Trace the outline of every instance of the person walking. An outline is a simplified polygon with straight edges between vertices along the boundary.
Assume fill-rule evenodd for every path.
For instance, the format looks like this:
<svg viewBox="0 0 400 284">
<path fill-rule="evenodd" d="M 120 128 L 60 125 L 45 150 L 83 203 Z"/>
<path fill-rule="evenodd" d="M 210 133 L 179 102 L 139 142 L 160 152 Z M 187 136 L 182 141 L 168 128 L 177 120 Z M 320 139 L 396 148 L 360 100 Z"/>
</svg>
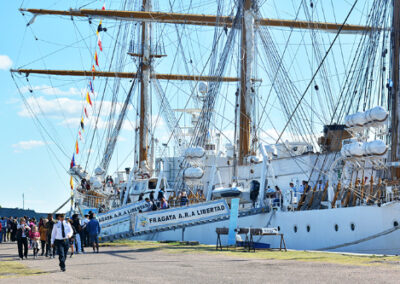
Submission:
<svg viewBox="0 0 400 284">
<path fill-rule="evenodd" d="M 53 219 L 53 215 L 52 214 L 48 214 L 48 221 L 46 225 L 47 233 L 47 243 L 49 250 L 47 251 L 46 249 L 46 257 L 48 256 L 51 258 L 55 258 L 55 247 L 53 246 L 51 246 L 51 238 L 53 227 L 55 223 Z"/>
<path fill-rule="evenodd" d="M 11 229 L 12 217 L 8 217 L 7 220 L 7 226 L 6 237 L 6 241 L 11 241 Z"/>
<path fill-rule="evenodd" d="M 90 220 L 87 226 L 88 234 L 89 232 L 90 242 L 93 248 L 93 252 L 95 252 L 95 246 L 97 250 L 97 253 L 99 253 L 99 246 L 98 239 L 98 235 L 101 231 L 100 225 L 98 220 L 95 218 L 94 213 L 93 213 L 89 215 L 89 220 Z"/>
<path fill-rule="evenodd" d="M 57 252 L 59 256 L 59 264 L 61 271 L 66 272 L 66 267 L 65 263 L 68 252 L 69 246 L 69 238 L 71 238 L 73 233 L 73 229 L 71 227 L 69 223 L 64 220 L 65 214 L 58 214 L 57 217 L 58 221 L 53 227 L 51 235 L 51 243 L 52 247 L 56 247 Z"/>
<path fill-rule="evenodd" d="M 6 242 L 7 226 L 7 219 L 6 217 L 2 217 L 1 222 L 0 220 L 1 224 L 1 236 L 0 243 L 2 242 Z"/>
<path fill-rule="evenodd" d="M 16 216 L 13 220 L 12 218 L 11 227 L 11 234 L 10 232 L 11 236 L 11 241 L 14 242 L 17 240 L 17 232 L 18 226 L 17 219 Z"/>
<path fill-rule="evenodd" d="M 40 234 L 36 225 L 33 225 L 29 233 L 29 237 L 31 241 L 31 247 L 33 250 L 33 255 L 34 259 L 36 259 L 39 251 L 40 249 Z"/>
<path fill-rule="evenodd" d="M 20 222 L 21 223 L 17 225 L 16 235 L 18 250 L 20 260 L 23 260 L 23 258 L 27 259 L 28 249 L 28 236 L 30 229 L 30 228 L 26 223 L 25 219 L 21 217 Z"/>
<path fill-rule="evenodd" d="M 77 254 L 78 254 L 84 251 L 82 249 L 81 238 L 82 228 L 80 224 L 80 221 L 77 213 L 72 216 L 72 221 L 73 221 L 72 225 L 75 229 L 76 231 L 75 240 L 76 250 Z"/>
<path fill-rule="evenodd" d="M 47 223 L 47 219 L 44 219 L 43 218 L 41 226 L 39 223 L 39 228 L 41 247 L 41 256 L 43 256 L 46 250 L 46 255 L 48 254 L 49 248 L 49 244 L 46 244 L 47 238 L 47 229 L 46 225 Z"/>
</svg>

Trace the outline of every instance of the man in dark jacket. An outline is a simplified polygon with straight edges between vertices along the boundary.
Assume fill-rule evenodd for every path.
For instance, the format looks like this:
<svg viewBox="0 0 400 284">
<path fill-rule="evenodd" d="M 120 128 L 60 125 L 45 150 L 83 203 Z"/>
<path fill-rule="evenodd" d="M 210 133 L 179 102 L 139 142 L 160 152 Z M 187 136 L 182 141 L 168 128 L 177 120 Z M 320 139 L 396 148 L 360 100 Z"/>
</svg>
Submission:
<svg viewBox="0 0 400 284">
<path fill-rule="evenodd" d="M 78 214 L 74 214 L 72 217 L 72 225 L 75 229 L 76 230 L 75 241 L 76 251 L 78 254 L 84 251 L 83 247 L 81 244 L 82 226 L 81 228 L 80 220 Z"/>
<path fill-rule="evenodd" d="M 95 245 L 97 249 L 97 254 L 99 251 L 98 234 L 99 234 L 101 230 L 99 222 L 95 217 L 93 212 L 92 214 L 89 215 L 89 222 L 87 225 L 87 229 L 90 239 L 90 243 L 92 244 L 93 248 L 93 252 L 95 252 Z"/>
<path fill-rule="evenodd" d="M 24 256 L 26 260 L 27 259 L 28 249 L 28 238 L 29 232 L 31 229 L 26 223 L 25 219 L 21 217 L 20 222 L 21 223 L 17 225 L 16 238 L 17 238 L 18 250 L 19 256 L 22 261 Z M 24 246 L 24 250 L 23 252 L 23 248 Z"/>
<path fill-rule="evenodd" d="M 46 257 L 48 256 L 51 258 L 55 258 L 55 249 L 54 245 L 51 249 L 51 236 L 54 224 L 55 224 L 55 221 L 53 220 L 53 216 L 52 214 L 48 214 L 48 222 L 46 223 L 47 233 L 47 242 L 49 245 L 50 251 L 46 251 Z"/>
<path fill-rule="evenodd" d="M 12 220 L 11 225 L 11 241 L 14 242 L 16 241 L 17 227 L 18 223 L 17 225 L 17 219 L 16 217 Z"/>
</svg>

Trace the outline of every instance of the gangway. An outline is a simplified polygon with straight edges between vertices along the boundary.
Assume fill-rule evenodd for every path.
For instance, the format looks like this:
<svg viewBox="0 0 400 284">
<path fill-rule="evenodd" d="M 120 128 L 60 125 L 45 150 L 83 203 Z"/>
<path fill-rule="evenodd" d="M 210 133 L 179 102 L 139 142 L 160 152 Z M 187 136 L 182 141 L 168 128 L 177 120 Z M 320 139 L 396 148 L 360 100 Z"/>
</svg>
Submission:
<svg viewBox="0 0 400 284">
<path fill-rule="evenodd" d="M 222 221 L 229 220 L 229 215 L 215 218 L 211 218 L 207 220 L 203 220 L 197 221 L 181 224 L 168 225 L 160 227 L 154 229 L 144 230 L 136 232 L 134 231 L 133 227 L 135 220 L 135 216 L 131 215 L 122 220 L 119 221 L 120 225 L 123 222 L 129 223 L 129 229 L 124 231 L 112 234 L 100 236 L 99 241 L 104 242 L 114 241 L 122 239 L 126 239 L 155 233 L 167 231 L 179 229 L 184 229 L 188 227 L 205 224 L 213 223 Z M 271 210 L 269 206 L 264 206 L 266 207 L 248 209 L 239 212 L 239 217 L 243 217 L 263 213 L 267 213 Z M 126 223 L 125 229 L 128 225 Z M 110 225 L 113 226 L 114 224 Z"/>
</svg>

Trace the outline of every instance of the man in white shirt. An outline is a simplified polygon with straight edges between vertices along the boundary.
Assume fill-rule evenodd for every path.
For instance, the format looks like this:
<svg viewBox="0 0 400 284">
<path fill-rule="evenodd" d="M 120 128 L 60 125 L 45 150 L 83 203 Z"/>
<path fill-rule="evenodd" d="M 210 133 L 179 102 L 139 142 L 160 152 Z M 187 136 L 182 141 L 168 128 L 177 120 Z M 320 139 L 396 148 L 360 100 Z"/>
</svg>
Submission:
<svg viewBox="0 0 400 284">
<path fill-rule="evenodd" d="M 70 224 L 64 220 L 64 214 L 57 214 L 58 221 L 53 227 L 51 238 L 51 245 L 56 247 L 57 252 L 59 256 L 59 265 L 62 271 L 65 272 L 65 262 L 69 247 L 69 238 L 71 238 L 73 234 L 73 230 Z"/>
</svg>

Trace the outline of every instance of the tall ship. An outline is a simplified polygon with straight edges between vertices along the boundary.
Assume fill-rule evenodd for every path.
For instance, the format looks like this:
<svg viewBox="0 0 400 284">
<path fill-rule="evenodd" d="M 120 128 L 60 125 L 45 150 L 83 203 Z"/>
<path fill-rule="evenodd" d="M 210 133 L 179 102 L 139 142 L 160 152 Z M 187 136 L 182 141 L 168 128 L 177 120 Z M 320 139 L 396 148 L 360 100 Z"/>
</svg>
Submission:
<svg viewBox="0 0 400 284">
<path fill-rule="evenodd" d="M 27 19 L 27 29 L 33 29 L 46 16 L 70 21 L 63 27 L 74 31 L 76 42 L 62 45 L 71 56 L 81 57 L 83 68 L 52 68 L 46 63 L 44 69 L 34 68 L 35 62 L 10 71 L 42 135 L 47 136 L 56 144 L 62 139 L 48 129 L 53 126 L 40 114 L 42 101 L 35 97 L 35 82 L 52 81 L 51 85 L 77 87 L 81 94 L 81 114 L 75 118 L 77 132 L 71 144 L 67 170 L 71 186 L 71 211 L 83 215 L 90 211 L 96 212 L 102 227 L 101 240 L 110 241 L 122 238 L 146 240 L 188 240 L 208 244 L 216 244 L 216 228 L 229 227 L 232 201 L 239 199 L 237 226 L 243 228 L 271 228 L 283 234 L 289 249 L 339 251 L 360 253 L 399 254 L 400 222 L 399 178 L 400 174 L 399 76 L 400 0 L 340 1 L 273 1 L 251 0 L 184 1 L 126 0 L 119 3 L 93 1 L 79 7 L 59 10 L 21 7 L 21 12 Z M 278 246 L 280 239 L 260 237 L 258 241 Z M 130 146 L 121 145 L 121 133 L 130 133 Z M 123 159 L 117 153 L 122 147 L 126 153 Z M 71 107 L 62 103 L 61 109 Z"/>
</svg>

